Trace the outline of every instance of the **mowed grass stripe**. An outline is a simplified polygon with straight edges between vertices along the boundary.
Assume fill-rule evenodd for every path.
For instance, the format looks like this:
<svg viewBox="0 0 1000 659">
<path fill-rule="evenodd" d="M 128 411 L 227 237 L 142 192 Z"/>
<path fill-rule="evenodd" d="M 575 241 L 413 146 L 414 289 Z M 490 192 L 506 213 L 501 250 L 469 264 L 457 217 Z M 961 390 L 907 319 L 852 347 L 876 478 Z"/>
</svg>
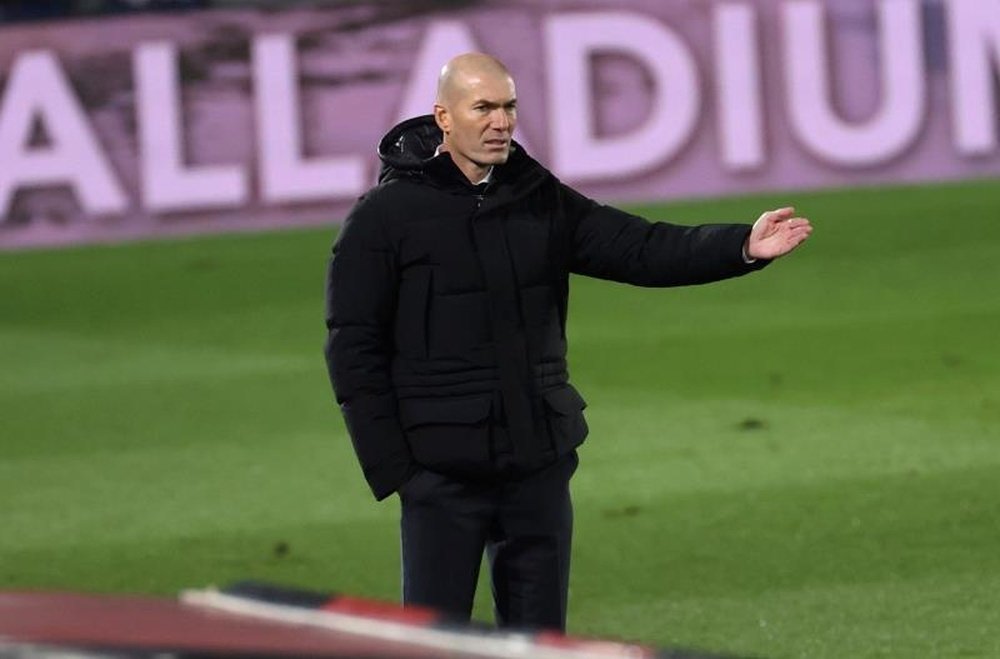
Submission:
<svg viewBox="0 0 1000 659">
<path fill-rule="evenodd" d="M 659 637 L 664 644 L 772 657 L 1000 657 L 1000 640 L 993 631 L 1000 626 L 1000 610 L 995 605 L 1000 579 L 994 575 L 968 574 L 937 574 L 930 577 L 777 590 L 755 597 L 753 607 L 740 597 L 647 598 L 641 602 L 588 610 L 584 619 L 576 618 L 579 625 L 601 624 L 620 629 L 629 638 Z"/>
<path fill-rule="evenodd" d="M 990 466 L 928 473 L 924 472 L 830 481 L 812 485 L 778 485 L 731 492 L 676 494 L 633 506 L 588 508 L 588 514 L 601 518 L 603 540 L 581 532 L 575 560 L 584 573 L 590 574 L 600 566 L 606 584 L 619 584 L 615 591 L 602 594 L 607 604 L 627 603 L 634 598 L 670 592 L 672 597 L 727 596 L 742 594 L 750 598 L 772 590 L 827 584 L 909 579 L 936 574 L 972 572 L 993 575 L 1000 567 L 1000 554 L 994 550 L 1000 540 L 1000 527 L 983 528 L 1000 515 L 1000 504 L 989 494 L 1000 467 Z M 604 589 L 592 580 L 580 591 L 596 595 Z M 813 522 L 818 516 L 824 520 L 822 527 Z M 634 568 L 636 562 L 644 566 L 643 572 Z"/>
<path fill-rule="evenodd" d="M 270 373 L 316 371 L 316 358 L 304 355 L 270 354 L 258 351 L 238 351 L 219 346 L 202 347 L 116 338 L 81 337 L 68 330 L 59 332 L 39 330 L 7 330 L 0 333 L 0 358 L 8 367 L 0 372 L 0 387 L 19 395 L 35 393 L 78 391 L 83 388 L 111 387 L 250 376 Z M 65 359 L 68 354 L 73 356 L 72 360 Z"/>
<path fill-rule="evenodd" d="M 337 479 L 338 470 L 330 468 L 353 458 L 346 450 L 331 443 L 326 433 L 308 433 L 289 428 L 281 441 L 253 442 L 218 443 L 208 452 L 201 446 L 158 445 L 148 441 L 131 448 L 107 449 L 47 459 L 43 456 L 6 460 L 0 468 L 0 481 L 18 480 L 19 474 L 32 473 L 34 486 L 2 489 L 5 506 L 4 524 L 20 532 L 0 535 L 0 551 L 67 551 L 67 547 L 167 541 L 175 537 L 263 529 L 287 525 L 290 517 L 299 522 L 339 523 L 392 517 L 389 507 L 369 505 L 371 497 L 356 487 L 352 495 Z M 161 579 L 167 582 L 177 576 L 166 574 Z M 43 520 L 38 519 L 39 510 L 47 513 Z"/>
<path fill-rule="evenodd" d="M 329 386 L 322 371 L 295 368 L 244 369 L 219 374 L 208 361 L 204 374 L 198 374 L 188 362 L 186 376 L 176 372 L 172 379 L 147 378 L 141 373 L 129 373 L 130 364 L 121 364 L 120 382 L 99 382 L 92 387 L 83 381 L 78 388 L 57 387 L 46 391 L 33 384 L 27 391 L 4 394 L 4 457 L 40 456 L 49 458 L 143 448 L 198 447 L 210 458 L 212 449 L 236 445 L 250 451 L 285 442 L 284 434 L 303 430 L 336 436 L 343 434 L 338 418 L 331 418 L 332 395 L 324 396 Z"/>
<path fill-rule="evenodd" d="M 606 407 L 591 414 L 592 437 L 601 439 L 601 447 L 585 447 L 581 466 L 574 482 L 577 497 L 595 505 L 608 495 L 638 502 L 667 493 L 710 493 L 773 485 L 796 485 L 862 477 L 941 471 L 948 472 L 969 467 L 1000 465 L 998 426 L 965 419 L 926 420 L 898 414 L 863 413 L 835 406 L 764 403 L 750 399 L 702 401 L 644 396 L 634 400 L 626 392 L 609 393 Z"/>
</svg>

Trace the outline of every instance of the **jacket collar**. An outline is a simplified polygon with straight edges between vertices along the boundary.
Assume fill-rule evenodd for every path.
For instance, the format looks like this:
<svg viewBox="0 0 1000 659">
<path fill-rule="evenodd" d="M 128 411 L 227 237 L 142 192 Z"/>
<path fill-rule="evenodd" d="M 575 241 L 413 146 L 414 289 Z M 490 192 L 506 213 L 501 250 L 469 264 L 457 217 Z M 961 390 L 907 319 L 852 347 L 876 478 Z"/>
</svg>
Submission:
<svg viewBox="0 0 1000 659">
<path fill-rule="evenodd" d="M 379 178 L 380 184 L 395 179 L 409 179 L 458 194 L 478 194 L 482 190 L 472 184 L 447 153 L 436 151 L 442 140 L 442 133 L 431 114 L 406 120 L 389 130 L 379 143 L 378 154 L 382 162 Z M 510 156 L 507 163 L 493 167 L 487 189 L 490 195 L 499 197 L 498 202 L 503 203 L 527 194 L 551 175 L 548 171 L 526 153 L 517 141 L 513 141 Z"/>
</svg>

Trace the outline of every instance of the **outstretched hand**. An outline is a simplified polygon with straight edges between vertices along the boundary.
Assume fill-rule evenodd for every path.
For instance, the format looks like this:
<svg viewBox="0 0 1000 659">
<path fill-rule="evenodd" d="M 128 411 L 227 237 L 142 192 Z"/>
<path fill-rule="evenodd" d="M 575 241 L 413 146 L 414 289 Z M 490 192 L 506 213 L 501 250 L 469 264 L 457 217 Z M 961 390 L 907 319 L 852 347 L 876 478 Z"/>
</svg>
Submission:
<svg viewBox="0 0 1000 659">
<path fill-rule="evenodd" d="M 755 259 L 773 259 L 784 255 L 790 252 L 807 239 L 813 229 L 808 219 L 800 217 L 795 217 L 795 208 L 788 207 L 781 209 L 765 212 L 754 224 L 746 243 L 745 249 L 748 256 Z"/>
</svg>

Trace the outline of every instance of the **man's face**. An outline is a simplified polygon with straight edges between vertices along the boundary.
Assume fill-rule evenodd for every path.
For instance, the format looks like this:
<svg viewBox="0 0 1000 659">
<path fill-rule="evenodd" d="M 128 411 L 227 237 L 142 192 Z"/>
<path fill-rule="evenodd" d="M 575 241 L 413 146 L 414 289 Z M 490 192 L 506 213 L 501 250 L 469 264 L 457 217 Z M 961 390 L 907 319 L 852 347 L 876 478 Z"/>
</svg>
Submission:
<svg viewBox="0 0 1000 659">
<path fill-rule="evenodd" d="M 446 102 L 448 106 L 436 105 L 435 112 L 439 125 L 445 133 L 445 145 L 458 166 L 471 179 L 484 174 L 490 166 L 506 162 L 510 152 L 511 140 L 517 118 L 515 85 L 509 76 L 492 73 L 467 77 L 458 84 Z"/>
</svg>

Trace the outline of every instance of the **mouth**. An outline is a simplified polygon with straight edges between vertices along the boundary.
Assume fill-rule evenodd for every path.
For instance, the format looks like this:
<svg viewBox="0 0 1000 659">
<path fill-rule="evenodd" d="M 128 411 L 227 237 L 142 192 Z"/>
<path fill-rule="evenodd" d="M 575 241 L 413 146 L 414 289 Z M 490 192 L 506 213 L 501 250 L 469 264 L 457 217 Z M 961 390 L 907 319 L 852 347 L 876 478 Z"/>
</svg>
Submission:
<svg viewBox="0 0 1000 659">
<path fill-rule="evenodd" d="M 509 140 L 505 139 L 489 139 L 484 142 L 487 148 L 494 149 L 506 149 L 509 145 Z"/>
</svg>

